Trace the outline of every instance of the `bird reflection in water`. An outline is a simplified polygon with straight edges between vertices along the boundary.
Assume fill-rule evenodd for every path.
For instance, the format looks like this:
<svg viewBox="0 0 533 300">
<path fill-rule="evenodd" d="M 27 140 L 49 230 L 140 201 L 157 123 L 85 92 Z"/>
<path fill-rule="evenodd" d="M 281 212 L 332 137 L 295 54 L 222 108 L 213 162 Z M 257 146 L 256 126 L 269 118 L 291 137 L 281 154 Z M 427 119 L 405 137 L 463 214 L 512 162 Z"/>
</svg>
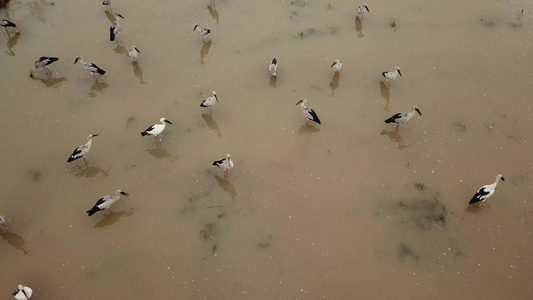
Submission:
<svg viewBox="0 0 533 300">
<path fill-rule="evenodd" d="M 97 228 L 103 228 L 109 226 L 110 226 L 116 223 L 124 216 L 124 217 L 128 217 L 132 215 L 134 209 L 130 209 L 129 211 L 121 211 L 117 212 L 111 211 L 105 214 L 103 218 L 98 222 L 96 223 L 94 227 Z"/>
<path fill-rule="evenodd" d="M 206 123 L 210 130 L 212 130 L 216 132 L 219 137 L 222 137 L 219 127 L 216 121 L 214 121 L 211 115 L 206 114 L 202 114 L 202 117 Z"/>
<path fill-rule="evenodd" d="M 200 58 L 201 58 L 200 62 L 203 64 L 205 64 L 204 59 L 207 55 L 209 52 L 211 45 L 212 41 L 210 40 L 207 42 L 203 43 L 203 45 L 200 52 Z"/>
<path fill-rule="evenodd" d="M 168 158 L 171 156 L 169 152 L 168 151 L 164 149 L 157 148 L 155 149 L 147 149 L 146 152 L 158 159 L 161 159 Z M 159 145 L 158 146 L 159 148 Z"/>
<path fill-rule="evenodd" d="M 89 178 L 95 177 L 96 175 L 101 174 L 103 178 L 104 177 L 107 177 L 109 174 L 111 167 L 111 165 L 108 170 L 105 170 L 102 168 L 90 166 L 88 167 L 83 169 L 78 173 L 75 176 L 78 178 L 84 177 Z"/>
<path fill-rule="evenodd" d="M 112 25 L 116 20 L 115 16 L 112 14 L 114 13 L 112 13 L 107 10 L 106 9 L 105 14 L 108 20 Z"/>
<path fill-rule="evenodd" d="M 29 77 L 33 78 L 32 79 L 41 81 L 46 87 L 52 87 L 57 85 L 65 81 L 67 81 L 67 77 L 53 78 L 45 77 L 47 78 L 39 77 L 34 75 Z"/>
<path fill-rule="evenodd" d="M 10 56 L 15 56 L 15 54 L 12 50 L 13 47 L 17 44 L 18 44 L 18 40 L 20 36 L 20 32 L 16 32 L 14 35 L 7 40 L 7 51 L 6 49 L 5 53 Z"/>
<path fill-rule="evenodd" d="M 388 86 L 382 81 L 380 81 L 380 87 L 381 95 L 384 99 L 386 102 L 384 109 L 386 111 L 390 111 L 390 107 L 389 109 L 390 103 L 390 90 Z"/>
<path fill-rule="evenodd" d="M 214 177 L 217 181 L 219 185 L 225 192 L 229 193 L 230 196 L 232 200 L 233 201 L 236 195 L 236 192 L 234 187 L 233 184 L 231 184 L 229 180 L 225 180 L 219 176 L 218 175 L 214 175 Z"/>
<path fill-rule="evenodd" d="M 114 48 L 115 53 L 119 54 L 123 54 L 127 52 L 127 48 L 122 45 L 117 44 L 117 47 Z"/>
<path fill-rule="evenodd" d="M 216 11 L 216 6 L 214 4 L 214 0 L 212 4 L 213 5 L 208 5 L 207 8 L 212 18 L 216 21 L 217 25 L 218 27 L 219 25 L 219 14 L 217 10 Z"/>
<path fill-rule="evenodd" d="M 133 67 L 133 71 L 135 76 L 139 78 L 140 82 L 140 84 L 144 84 L 146 83 L 143 78 L 143 74 L 142 70 L 139 65 L 138 63 L 132 63 Z"/>
<path fill-rule="evenodd" d="M 330 97 L 333 97 L 334 93 L 334 91 L 338 88 L 339 84 L 340 75 L 339 74 L 335 74 L 330 82 L 331 93 Z"/>
<path fill-rule="evenodd" d="M 388 137 L 391 141 L 398 144 L 397 148 L 398 147 L 401 151 L 402 150 L 408 147 L 405 143 L 403 138 L 399 133 L 398 131 L 389 131 L 383 130 L 381 134 L 379 135 L 384 135 Z"/>
<path fill-rule="evenodd" d="M 87 94 L 91 97 L 96 97 L 96 92 L 98 92 L 102 93 L 105 88 L 109 87 L 109 85 L 105 83 L 101 82 L 97 82 L 92 85 L 89 93 Z"/>
<path fill-rule="evenodd" d="M 362 38 L 364 35 L 362 31 L 363 31 L 363 26 L 360 18 L 358 17 L 360 16 L 356 16 L 355 21 L 355 26 L 356 30 L 358 33 L 357 37 L 360 38 Z"/>
<path fill-rule="evenodd" d="M 24 248 L 25 242 L 23 238 L 19 235 L 10 231 L 5 230 L 7 231 L 0 230 L 0 235 L 2 239 L 7 241 L 10 246 L 14 247 L 14 248 L 22 251 L 24 255 L 26 255 L 30 252 Z"/>
<path fill-rule="evenodd" d="M 312 133 L 310 134 L 320 131 L 319 129 L 310 124 L 302 124 L 299 130 L 299 133 L 301 134 Z"/>
</svg>

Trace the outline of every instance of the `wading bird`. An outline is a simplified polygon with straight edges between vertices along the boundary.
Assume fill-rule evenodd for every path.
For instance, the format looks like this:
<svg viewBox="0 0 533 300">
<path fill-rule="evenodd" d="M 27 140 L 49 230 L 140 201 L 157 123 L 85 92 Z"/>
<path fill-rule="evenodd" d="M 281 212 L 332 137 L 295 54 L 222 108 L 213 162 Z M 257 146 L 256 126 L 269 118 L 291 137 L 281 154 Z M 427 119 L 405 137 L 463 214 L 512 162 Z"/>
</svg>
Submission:
<svg viewBox="0 0 533 300">
<path fill-rule="evenodd" d="M 113 196 L 109 195 L 107 195 L 99 199 L 96 203 L 90 210 L 86 211 L 87 214 L 88 212 L 88 216 L 91 216 L 100 211 L 105 215 L 105 210 L 110 208 L 110 206 L 118 200 L 120 199 L 120 195 L 129 196 L 129 194 L 121 190 L 116 190 L 114 195 Z"/>
<path fill-rule="evenodd" d="M 307 125 L 309 125 L 309 121 L 313 121 L 319 124 L 321 124 L 321 122 L 314 110 L 306 106 L 307 99 L 303 98 L 297 102 L 296 105 L 301 105 L 302 111 L 307 120 Z"/>
<path fill-rule="evenodd" d="M 277 67 L 278 67 L 276 58 L 273 58 L 269 65 L 269 69 L 270 71 L 272 76 L 276 77 L 277 75 Z"/>
<path fill-rule="evenodd" d="M 155 137 L 156 144 L 161 143 L 161 139 L 159 135 L 162 133 L 166 126 L 166 123 L 171 124 L 173 124 L 165 118 L 161 118 L 160 120 L 161 124 L 156 124 L 152 125 L 144 131 L 140 133 L 142 136 L 151 135 Z"/>
<path fill-rule="evenodd" d="M 210 114 L 211 112 L 211 106 L 212 106 L 218 103 L 218 98 L 215 91 L 213 91 L 212 94 L 214 96 L 209 97 L 202 101 L 203 102 L 199 105 L 202 107 L 208 107 Z"/>
<path fill-rule="evenodd" d="M 103 5 L 107 6 L 107 10 L 112 13 L 111 0 L 103 0 L 102 5 Z"/>
<path fill-rule="evenodd" d="M 203 42 L 205 43 L 205 39 L 207 35 L 211 32 L 210 29 L 202 28 L 200 27 L 198 23 L 195 23 L 195 28 L 194 26 L 193 31 L 196 31 L 199 36 L 201 37 Z"/>
<path fill-rule="evenodd" d="M 124 18 L 121 14 L 117 13 L 114 13 L 115 19 L 115 21 L 110 28 L 110 41 L 115 41 L 119 34 L 119 27 L 120 25 L 119 20 L 120 18 L 124 19 Z M 117 42 L 118 44 L 118 40 L 117 38 Z M 120 36 L 119 39 L 121 40 Z"/>
<path fill-rule="evenodd" d="M 234 167 L 234 164 L 230 157 L 230 154 L 227 154 L 227 157 L 213 162 L 213 165 L 218 167 L 224 170 L 224 179 L 228 179 L 228 170 Z"/>
<path fill-rule="evenodd" d="M 141 53 L 138 48 L 137 49 L 135 45 L 134 44 L 128 52 L 128 55 L 132 61 L 136 63 L 138 60 L 138 54 Z"/>
<path fill-rule="evenodd" d="M 400 125 L 405 123 L 411 119 L 415 113 L 415 112 L 419 114 L 420 115 L 422 115 L 420 111 L 416 105 L 412 105 L 412 111 L 408 113 L 398 113 L 389 118 L 385 120 L 385 123 L 395 123 L 398 125 L 394 128 L 397 130 L 399 129 Z"/>
<path fill-rule="evenodd" d="M 402 76 L 400 69 L 398 66 L 396 66 L 394 71 L 390 71 L 382 72 L 382 76 L 386 79 L 388 85 L 390 86 L 391 81 L 395 80 L 398 75 Z"/>
<path fill-rule="evenodd" d="M 363 4 L 365 5 L 360 6 L 357 8 L 357 12 L 361 20 L 362 20 L 363 17 L 365 13 L 365 9 L 367 13 L 368 11 L 369 13 L 369 9 L 367 5 L 368 4 Z"/>
<path fill-rule="evenodd" d="M 340 71 L 342 67 L 342 62 L 339 60 L 337 58 L 331 66 L 333 69 L 335 73 L 335 75 L 339 75 L 340 73 Z"/>
<path fill-rule="evenodd" d="M 480 205 L 491 196 L 495 193 L 495 189 L 500 179 L 503 181 L 505 181 L 504 177 L 500 174 L 498 174 L 494 183 L 487 185 L 484 186 L 479 189 L 469 202 L 469 204 L 480 202 L 479 206 Z"/>
<path fill-rule="evenodd" d="M 9 35 L 10 35 L 7 29 L 7 27 L 16 27 L 16 24 L 6 19 L 2 19 L 1 21 L 0 19 L 0 26 L 4 27 L 5 30 L 9 37 Z"/>
<path fill-rule="evenodd" d="M 87 167 L 88 165 L 85 158 L 89 152 L 90 149 L 92 144 L 92 138 L 97 136 L 100 134 L 92 134 L 88 136 L 88 142 L 85 144 L 81 145 L 74 150 L 72 154 L 68 159 L 67 162 L 77 161 L 76 162 L 77 166 L 78 164 L 77 160 L 80 158 L 84 158 L 85 163 Z"/>
<path fill-rule="evenodd" d="M 75 64 L 79 61 L 80 61 L 83 67 L 93 75 L 93 76 L 97 83 L 98 81 L 98 80 L 96 76 L 97 73 L 101 75 L 103 75 L 107 72 L 100 68 L 95 64 L 93 63 L 88 63 L 84 62 L 82 56 L 77 56 L 74 63 Z"/>
<path fill-rule="evenodd" d="M 19 283 L 18 288 L 14 293 L 11 294 L 13 295 L 15 299 L 20 300 L 26 300 L 31 299 L 33 292 L 34 291 L 30 288 L 26 286 L 20 285 Z"/>
<path fill-rule="evenodd" d="M 44 68 L 47 74 L 50 78 L 52 75 L 51 71 L 45 66 L 52 64 L 60 59 L 56 57 L 43 57 L 45 56 L 41 57 L 34 62 L 35 69 L 30 72 L 30 76 L 32 76 L 33 72 L 37 69 L 40 68 Z"/>
</svg>

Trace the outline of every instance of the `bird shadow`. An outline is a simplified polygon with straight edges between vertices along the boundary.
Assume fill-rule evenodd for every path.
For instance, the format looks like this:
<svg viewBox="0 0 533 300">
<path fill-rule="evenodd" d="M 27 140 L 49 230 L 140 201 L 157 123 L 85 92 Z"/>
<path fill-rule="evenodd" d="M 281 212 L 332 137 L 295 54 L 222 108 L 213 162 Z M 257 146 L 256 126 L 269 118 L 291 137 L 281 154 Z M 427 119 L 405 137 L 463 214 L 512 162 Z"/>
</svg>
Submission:
<svg viewBox="0 0 533 300">
<path fill-rule="evenodd" d="M 119 44 L 117 37 L 117 45 L 113 50 L 116 52 L 114 53 L 121 54 L 125 54 L 127 51 L 126 47 L 123 46 L 121 41 Z"/>
<path fill-rule="evenodd" d="M 356 16 L 355 21 L 355 28 L 358 33 L 357 37 L 360 38 L 364 37 L 363 31 L 363 27 L 362 22 L 359 16 Z"/>
<path fill-rule="evenodd" d="M 216 121 L 214 121 L 211 115 L 202 113 L 202 115 L 201 115 L 204 120 L 209 128 L 211 130 L 215 131 L 219 137 L 222 137 L 219 127 Z"/>
<path fill-rule="evenodd" d="M 109 85 L 105 83 L 101 82 L 96 82 L 91 86 L 90 91 L 88 94 L 90 97 L 96 97 L 96 92 L 98 92 L 102 93 L 104 89 L 105 89 L 110 86 Z"/>
<path fill-rule="evenodd" d="M 334 93 L 334 92 L 339 86 L 340 75 L 339 74 L 335 74 L 330 82 L 330 84 L 331 92 L 330 97 L 333 97 Z"/>
<path fill-rule="evenodd" d="M 143 78 L 143 73 L 141 68 L 138 63 L 134 62 L 132 63 L 133 67 L 133 71 L 135 76 L 139 78 L 140 82 L 140 84 L 144 84 L 146 83 Z"/>
<path fill-rule="evenodd" d="M 25 242 L 24 238 L 21 236 L 17 234 L 10 231 L 4 231 L 0 230 L 0 235 L 2 239 L 7 241 L 9 245 L 18 250 L 21 250 L 25 256 L 26 255 L 30 252 L 24 248 Z"/>
<path fill-rule="evenodd" d="M 101 174 L 103 178 L 108 176 L 111 169 L 111 165 L 108 170 L 104 170 L 103 168 L 90 166 L 82 170 L 79 173 L 75 174 L 75 177 L 78 178 L 84 177 L 89 178 L 96 177 L 96 175 Z"/>
<path fill-rule="evenodd" d="M 203 43 L 202 47 L 200 51 L 200 62 L 203 64 L 205 64 L 204 59 L 208 54 L 209 53 L 212 42 L 211 40 L 207 41 L 208 42 Z"/>
<path fill-rule="evenodd" d="M 10 36 L 7 41 L 7 51 L 6 49 L 5 53 L 10 56 L 15 56 L 15 54 L 12 49 L 14 46 L 18 44 L 18 40 L 21 34 L 19 33 L 21 32 L 16 32 L 12 37 Z"/>
<path fill-rule="evenodd" d="M 471 213 L 480 213 L 484 210 L 486 209 L 490 209 L 491 208 L 490 205 L 485 204 L 481 205 L 477 204 L 469 204 L 465 210 L 466 212 Z"/>
<path fill-rule="evenodd" d="M 61 83 L 65 81 L 67 81 L 67 77 L 54 78 L 52 77 L 41 77 L 33 75 L 30 75 L 30 77 L 34 80 L 38 80 L 42 82 L 47 88 L 50 87 L 52 87 Z"/>
<path fill-rule="evenodd" d="M 402 150 L 408 147 L 405 143 L 403 138 L 399 133 L 398 131 L 389 131 L 383 130 L 381 134 L 379 135 L 384 135 L 388 137 L 391 141 L 398 144 L 397 148 L 398 147 L 401 151 Z"/>
<path fill-rule="evenodd" d="M 219 24 L 219 14 L 214 5 L 208 5 L 207 8 L 212 18 L 216 21 L 217 25 L 218 28 Z"/>
<path fill-rule="evenodd" d="M 278 77 L 274 76 L 271 75 L 269 79 L 269 85 L 275 88 L 276 86 L 277 78 Z"/>
<path fill-rule="evenodd" d="M 307 124 L 302 124 L 299 130 L 299 133 L 302 134 L 316 133 L 316 132 L 320 131 L 320 130 L 312 125 L 305 123 Z"/>
<path fill-rule="evenodd" d="M 116 21 L 116 19 L 112 13 L 107 10 L 106 9 L 105 14 L 109 22 L 112 24 Z"/>
<path fill-rule="evenodd" d="M 390 88 L 382 81 L 380 81 L 380 90 L 382 98 L 386 101 L 384 108 L 385 111 L 390 111 L 390 107 L 389 109 L 390 103 Z"/>
<path fill-rule="evenodd" d="M 104 215 L 104 217 L 99 221 L 95 224 L 94 228 L 102 228 L 110 226 L 116 223 L 124 216 L 124 217 L 128 217 L 132 215 L 134 209 L 130 209 L 129 211 L 123 211 L 115 212 L 111 211 Z"/>
<path fill-rule="evenodd" d="M 154 157 L 158 159 L 170 158 L 170 154 L 167 150 L 160 148 L 156 148 L 154 149 L 147 149 L 146 152 L 147 152 Z"/>
<path fill-rule="evenodd" d="M 217 181 L 219 185 L 223 190 L 229 194 L 231 198 L 233 201 L 236 195 L 236 191 L 233 185 L 228 181 L 230 180 L 226 180 L 217 175 L 214 175 L 214 177 Z"/>
</svg>

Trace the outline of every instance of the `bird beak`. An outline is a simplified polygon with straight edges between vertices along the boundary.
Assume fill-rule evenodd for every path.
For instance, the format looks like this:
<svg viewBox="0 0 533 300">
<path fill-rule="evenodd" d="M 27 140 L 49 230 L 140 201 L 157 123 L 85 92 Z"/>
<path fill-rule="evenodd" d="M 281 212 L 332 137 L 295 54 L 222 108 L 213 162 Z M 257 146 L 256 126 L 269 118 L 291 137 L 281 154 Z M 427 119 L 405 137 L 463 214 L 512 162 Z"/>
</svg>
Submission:
<svg viewBox="0 0 533 300">
<path fill-rule="evenodd" d="M 75 60 L 74 64 L 76 64 L 80 58 L 78 56 Z"/>
<path fill-rule="evenodd" d="M 117 16 L 121 18 L 125 19 L 121 14 L 117 13 Z"/>
<path fill-rule="evenodd" d="M 369 12 L 369 9 L 367 5 L 365 5 L 366 10 Z"/>
<path fill-rule="evenodd" d="M 301 104 L 303 101 L 303 99 L 299 100 L 296 104 L 297 105 Z"/>
<path fill-rule="evenodd" d="M 504 177 L 501 177 L 501 180 L 504 181 L 505 181 Z"/>
<path fill-rule="evenodd" d="M 139 53 L 141 53 L 138 48 L 134 47 L 135 50 Z"/>
<path fill-rule="evenodd" d="M 194 32 L 195 30 L 198 26 L 198 25 L 197 23 L 193 29 Z"/>
<path fill-rule="evenodd" d="M 332 67 L 337 63 L 335 62 L 330 66 Z"/>
<path fill-rule="evenodd" d="M 399 68 L 398 71 L 398 72 L 401 77 L 402 75 L 402 74 Z"/>
<path fill-rule="evenodd" d="M 215 93 L 214 96 L 217 102 L 219 101 L 217 95 Z"/>
<path fill-rule="evenodd" d="M 416 112 L 420 115 L 422 116 L 422 115 L 419 109 L 417 108 L 415 108 Z"/>
<path fill-rule="evenodd" d="M 167 120 L 163 121 L 169 124 L 171 124 L 173 123 Z"/>
<path fill-rule="evenodd" d="M 119 193 L 125 196 L 129 196 L 129 194 L 127 193 L 122 191 L 122 192 Z"/>
<path fill-rule="evenodd" d="M 92 137 L 95 137 L 99 135 L 100 134 L 92 134 Z"/>
</svg>

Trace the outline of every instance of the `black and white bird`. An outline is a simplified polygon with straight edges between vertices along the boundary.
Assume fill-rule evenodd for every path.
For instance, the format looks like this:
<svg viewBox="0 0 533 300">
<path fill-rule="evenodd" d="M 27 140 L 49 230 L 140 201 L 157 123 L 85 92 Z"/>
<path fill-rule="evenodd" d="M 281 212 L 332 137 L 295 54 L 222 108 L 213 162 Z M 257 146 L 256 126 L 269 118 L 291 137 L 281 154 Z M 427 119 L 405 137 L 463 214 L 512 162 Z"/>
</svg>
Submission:
<svg viewBox="0 0 533 300">
<path fill-rule="evenodd" d="M 128 52 L 128 55 L 132 61 L 132 62 L 136 63 L 138 60 L 138 54 L 140 54 L 141 53 L 138 48 L 137 49 L 135 45 L 134 44 Z"/>
<path fill-rule="evenodd" d="M 8 35 L 10 35 L 7 29 L 7 27 L 16 27 L 16 24 L 6 19 L 2 19 L 1 21 L 0 19 L 0 26 L 4 27 L 5 30 Z"/>
<path fill-rule="evenodd" d="M 385 120 L 385 123 L 395 123 L 398 125 L 394 128 L 397 130 L 399 129 L 400 125 L 405 123 L 411 119 L 415 113 L 415 112 L 419 114 L 420 115 L 422 115 L 420 111 L 416 105 L 412 105 L 412 111 L 408 113 L 398 113 L 389 118 Z"/>
<path fill-rule="evenodd" d="M 40 68 L 44 68 L 48 76 L 49 75 L 51 78 L 52 74 L 51 72 L 46 66 L 51 64 L 59 60 L 59 58 L 55 57 L 43 57 L 45 56 L 41 57 L 34 62 L 35 69 L 30 72 L 30 76 L 32 76 L 33 72 L 37 69 Z"/>
<path fill-rule="evenodd" d="M 79 61 L 80 61 L 83 67 L 93 75 L 93 76 L 97 83 L 98 81 L 97 77 L 96 79 L 96 74 L 104 75 L 106 72 L 106 71 L 100 68 L 94 63 L 88 63 L 84 62 L 82 56 L 77 56 L 74 63 L 75 64 Z"/>
<path fill-rule="evenodd" d="M 77 160 L 80 158 L 84 159 L 86 165 L 88 166 L 88 165 L 85 158 L 89 152 L 90 148 L 91 148 L 93 136 L 94 138 L 100 134 L 92 134 L 88 136 L 88 142 L 85 144 L 81 145 L 74 150 L 72 154 L 68 159 L 67 162 L 77 161 L 76 162 L 76 164 L 78 164 Z"/>
<path fill-rule="evenodd" d="M 202 101 L 203 102 L 199 105 L 202 107 L 208 107 L 209 109 L 210 114 L 211 112 L 211 106 L 212 106 L 218 103 L 218 99 L 217 95 L 215 91 L 213 91 L 212 94 L 214 96 L 211 96 Z"/>
<path fill-rule="evenodd" d="M 18 288 L 14 293 L 11 294 L 13 295 L 15 299 L 20 300 L 26 300 L 31 299 L 33 292 L 34 291 L 30 288 L 26 286 L 20 285 L 19 283 Z"/>
<path fill-rule="evenodd" d="M 120 199 L 120 195 L 129 196 L 129 194 L 121 190 L 116 190 L 114 195 L 108 195 L 104 196 L 97 201 L 96 204 L 89 210 L 85 212 L 88 213 L 88 216 L 91 216 L 100 211 L 105 215 L 105 210 L 110 208 L 111 205 Z"/>
<path fill-rule="evenodd" d="M 277 59 L 275 58 L 273 58 L 269 65 L 269 69 L 271 73 L 272 76 L 276 77 L 277 75 L 277 70 L 278 66 L 277 63 Z"/>
<path fill-rule="evenodd" d="M 114 14 L 115 18 L 115 21 L 110 28 L 110 41 L 115 41 L 117 36 L 119 35 L 119 33 L 120 27 L 119 29 L 120 24 L 119 22 L 120 18 L 124 19 L 124 17 L 120 14 L 115 12 Z M 120 36 L 119 39 L 121 40 Z M 117 42 L 118 44 L 118 39 Z"/>
<path fill-rule="evenodd" d="M 340 71 L 342 67 L 342 62 L 339 60 L 337 58 L 331 66 L 333 69 L 336 75 L 340 74 Z"/>
<path fill-rule="evenodd" d="M 227 157 L 213 162 L 213 165 L 218 167 L 224 170 L 224 179 L 228 179 L 228 170 L 234 167 L 234 164 L 232 160 L 231 159 L 230 154 L 227 154 Z"/>
<path fill-rule="evenodd" d="M 504 177 L 500 174 L 498 174 L 494 183 L 487 185 L 484 186 L 479 189 L 469 202 L 469 204 L 473 204 L 475 203 L 482 202 L 478 205 L 482 206 L 480 205 L 491 196 L 495 193 L 495 189 L 500 179 L 503 181 L 505 181 Z"/>
<path fill-rule="evenodd" d="M 390 86 L 391 81 L 395 80 L 398 75 L 402 76 L 400 69 L 398 66 L 396 66 L 394 71 L 390 71 L 382 72 L 382 75 L 386 80 L 389 86 Z"/>
<path fill-rule="evenodd" d="M 307 99 L 303 98 L 296 103 L 296 105 L 301 105 L 302 111 L 304 115 L 307 119 L 307 123 L 309 126 L 309 121 L 313 121 L 319 124 L 321 124 L 321 122 L 319 118 L 314 110 L 306 106 Z"/>
<path fill-rule="evenodd" d="M 140 133 L 142 136 L 151 135 L 155 137 L 156 144 L 161 143 L 161 139 L 159 135 L 162 133 L 165 128 L 167 123 L 172 124 L 171 122 L 164 118 L 160 119 L 161 124 L 156 124 L 152 125 L 144 131 Z"/>
<path fill-rule="evenodd" d="M 0 215 L 0 230 L 4 232 L 8 231 L 7 230 L 7 226 L 6 217 L 4 215 Z"/>
<path fill-rule="evenodd" d="M 194 32 L 195 30 L 200 37 L 201 37 L 203 42 L 205 43 L 205 39 L 206 37 L 211 31 L 210 29 L 202 28 L 200 27 L 198 23 L 195 23 L 195 25 L 193 29 Z"/>
<path fill-rule="evenodd" d="M 103 0 L 102 5 L 103 5 L 107 6 L 107 10 L 110 12 L 112 12 L 111 4 L 111 0 Z"/>
<path fill-rule="evenodd" d="M 357 10 L 357 12 L 361 20 L 362 20 L 365 13 L 366 12 L 364 11 L 369 12 L 369 8 L 368 8 L 367 4 L 363 4 L 363 5 L 358 7 Z"/>
</svg>

